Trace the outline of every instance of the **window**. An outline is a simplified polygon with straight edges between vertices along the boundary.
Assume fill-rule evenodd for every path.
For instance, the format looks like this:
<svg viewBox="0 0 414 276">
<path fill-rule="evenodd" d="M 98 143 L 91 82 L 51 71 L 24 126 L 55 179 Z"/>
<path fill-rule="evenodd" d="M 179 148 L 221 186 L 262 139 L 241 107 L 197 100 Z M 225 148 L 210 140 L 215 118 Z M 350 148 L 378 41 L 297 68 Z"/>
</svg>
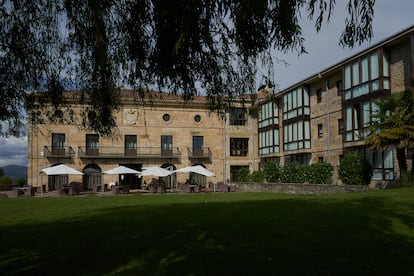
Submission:
<svg viewBox="0 0 414 276">
<path fill-rule="evenodd" d="M 173 136 L 169 135 L 162 135 L 161 138 L 161 155 L 164 156 L 170 156 L 172 155 L 173 147 Z"/>
<path fill-rule="evenodd" d="M 86 154 L 90 156 L 97 156 L 99 153 L 99 135 L 95 134 L 86 134 Z"/>
<path fill-rule="evenodd" d="M 166 122 L 168 122 L 170 119 L 170 115 L 168 114 L 164 114 L 163 116 L 163 120 Z"/>
<path fill-rule="evenodd" d="M 338 119 L 338 134 L 343 134 L 344 132 L 344 123 L 343 119 Z"/>
<path fill-rule="evenodd" d="M 201 116 L 199 115 L 195 115 L 194 118 L 195 123 L 196 122 L 200 122 L 201 120 Z"/>
<path fill-rule="evenodd" d="M 322 91 L 323 90 L 319 89 L 316 91 L 317 99 L 317 103 L 321 103 L 322 101 Z"/>
<path fill-rule="evenodd" d="M 230 166 L 230 178 L 231 182 L 239 182 L 238 175 L 238 171 L 243 168 L 243 169 L 247 169 L 248 172 L 249 170 L 249 166 Z"/>
<path fill-rule="evenodd" d="M 310 115 L 309 93 L 309 89 L 306 87 L 301 87 L 283 95 L 283 120 L 295 118 L 299 116 L 306 115 Z"/>
<path fill-rule="evenodd" d="M 307 121 L 299 121 L 293 122 L 284 126 L 284 150 L 288 151 L 291 150 L 295 150 L 299 149 L 310 148 L 311 144 L 310 139 L 310 122 L 306 120 Z"/>
<path fill-rule="evenodd" d="M 337 94 L 338 96 L 342 95 L 343 89 L 343 82 L 344 81 L 341 80 L 337 81 L 336 85 L 337 89 Z"/>
<path fill-rule="evenodd" d="M 323 157 L 318 157 L 318 162 L 323 162 Z"/>
<path fill-rule="evenodd" d="M 52 155 L 65 155 L 65 134 L 63 133 L 52 133 Z"/>
<path fill-rule="evenodd" d="M 278 107 L 277 103 L 272 102 L 270 101 L 260 106 L 259 112 L 258 115 L 258 126 L 259 128 L 263 128 L 279 124 Z"/>
<path fill-rule="evenodd" d="M 247 121 L 246 114 L 246 109 L 242 108 L 231 108 L 230 111 L 229 115 L 230 119 L 230 125 L 246 125 Z"/>
<path fill-rule="evenodd" d="M 230 156 L 247 156 L 248 154 L 248 138 L 230 138 Z"/>
<path fill-rule="evenodd" d="M 137 152 L 137 135 L 125 135 L 125 155 L 128 156 L 136 156 Z"/>
<path fill-rule="evenodd" d="M 203 150 L 204 146 L 203 142 L 204 138 L 203 136 L 193 136 L 192 141 L 193 152 L 193 156 L 203 156 Z"/>
<path fill-rule="evenodd" d="M 298 154 L 286 155 L 285 158 L 285 165 L 294 164 L 292 163 L 297 163 L 307 165 L 305 164 L 310 164 L 312 159 L 312 154 L 308 153 L 303 153 L 305 154 Z"/>
<path fill-rule="evenodd" d="M 279 144 L 279 130 L 275 128 L 273 130 L 272 128 L 264 131 L 259 131 L 259 154 L 261 155 L 279 152 L 280 151 Z"/>
<path fill-rule="evenodd" d="M 322 138 L 323 136 L 323 125 L 322 124 L 318 124 L 317 128 L 318 126 L 318 138 Z"/>
<path fill-rule="evenodd" d="M 389 150 L 385 151 L 376 151 L 368 153 L 369 158 L 371 163 L 373 167 L 373 173 L 372 180 L 394 180 L 394 170 L 393 168 L 394 166 L 392 154 L 392 150 Z"/>
<path fill-rule="evenodd" d="M 310 148 L 310 118 L 309 87 L 303 86 L 283 95 L 283 106 L 284 142 L 284 150 L 288 151 L 306 148 Z"/>
<path fill-rule="evenodd" d="M 345 93 L 345 100 L 349 100 L 364 95 L 371 93 L 378 92 L 382 90 L 390 90 L 389 67 L 389 54 L 384 49 L 380 49 L 364 56 L 352 62 L 345 65 L 343 71 L 344 71 Z"/>
<path fill-rule="evenodd" d="M 345 127 L 346 137 L 346 141 L 355 141 L 363 139 L 368 133 L 368 128 L 371 122 L 371 116 L 372 110 L 375 110 L 375 104 L 368 101 L 360 103 L 355 103 L 351 105 L 346 106 L 345 111 L 345 118 L 346 122 Z"/>
</svg>

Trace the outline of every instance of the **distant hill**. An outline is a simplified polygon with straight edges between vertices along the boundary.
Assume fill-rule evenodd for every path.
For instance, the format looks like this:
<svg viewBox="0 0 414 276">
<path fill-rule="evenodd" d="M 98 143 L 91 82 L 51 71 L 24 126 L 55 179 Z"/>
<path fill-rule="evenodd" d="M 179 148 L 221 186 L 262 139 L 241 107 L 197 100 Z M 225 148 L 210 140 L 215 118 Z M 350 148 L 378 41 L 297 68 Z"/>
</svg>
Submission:
<svg viewBox="0 0 414 276">
<path fill-rule="evenodd" d="M 3 166 L 2 168 L 5 176 L 8 176 L 14 178 L 27 178 L 27 168 L 26 166 L 14 165 Z"/>
</svg>

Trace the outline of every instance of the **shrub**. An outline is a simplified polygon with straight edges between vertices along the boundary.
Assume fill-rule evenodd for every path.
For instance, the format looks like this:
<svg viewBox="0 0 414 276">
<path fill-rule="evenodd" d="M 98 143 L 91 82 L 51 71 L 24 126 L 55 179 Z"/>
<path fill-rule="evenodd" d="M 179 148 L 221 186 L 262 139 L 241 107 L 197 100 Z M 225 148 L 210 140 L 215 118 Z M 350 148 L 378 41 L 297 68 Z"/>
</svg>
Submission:
<svg viewBox="0 0 414 276">
<path fill-rule="evenodd" d="M 286 165 L 282 168 L 281 172 L 280 181 L 283 183 L 303 183 L 307 181 L 306 176 L 306 165 L 304 165 L 297 163 L 291 163 L 293 164 Z"/>
<path fill-rule="evenodd" d="M 260 169 L 259 171 L 255 171 L 251 173 L 248 177 L 249 182 L 262 183 L 264 182 L 265 176 L 264 178 L 264 174 Z"/>
<path fill-rule="evenodd" d="M 331 184 L 332 178 L 331 180 L 333 170 L 333 166 L 331 164 L 324 161 L 319 161 L 318 163 L 312 164 L 308 166 L 307 167 L 306 177 L 308 182 L 312 184 Z"/>
<path fill-rule="evenodd" d="M 347 185 L 366 185 L 370 182 L 372 175 L 372 166 L 367 159 L 363 156 L 356 152 L 350 152 L 344 156 L 344 157 L 340 162 L 338 170 L 339 177 L 342 182 Z"/>
<path fill-rule="evenodd" d="M 248 182 L 249 170 L 247 168 L 243 167 L 244 168 L 240 168 L 237 172 L 237 177 L 239 182 Z"/>
<path fill-rule="evenodd" d="M 279 182 L 280 180 L 281 173 L 281 169 L 279 165 L 278 164 L 273 162 L 269 162 L 264 164 L 263 173 L 263 175 L 267 182 Z"/>
</svg>

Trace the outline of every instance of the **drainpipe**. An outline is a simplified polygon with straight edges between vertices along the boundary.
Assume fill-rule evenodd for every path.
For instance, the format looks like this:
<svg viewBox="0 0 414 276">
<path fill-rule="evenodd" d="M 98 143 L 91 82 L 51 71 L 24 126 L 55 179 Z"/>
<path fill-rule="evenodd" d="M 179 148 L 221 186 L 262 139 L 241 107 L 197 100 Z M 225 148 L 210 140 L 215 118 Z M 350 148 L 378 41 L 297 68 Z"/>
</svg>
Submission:
<svg viewBox="0 0 414 276">
<path fill-rule="evenodd" d="M 226 183 L 226 149 L 227 148 L 226 145 L 226 113 L 224 113 L 223 118 L 223 183 Z"/>
<path fill-rule="evenodd" d="M 327 162 L 329 163 L 331 162 L 331 158 L 330 141 L 330 119 L 329 100 L 329 79 L 327 78 L 325 78 L 326 94 L 326 106 L 327 130 L 327 158 L 328 158 Z"/>
</svg>

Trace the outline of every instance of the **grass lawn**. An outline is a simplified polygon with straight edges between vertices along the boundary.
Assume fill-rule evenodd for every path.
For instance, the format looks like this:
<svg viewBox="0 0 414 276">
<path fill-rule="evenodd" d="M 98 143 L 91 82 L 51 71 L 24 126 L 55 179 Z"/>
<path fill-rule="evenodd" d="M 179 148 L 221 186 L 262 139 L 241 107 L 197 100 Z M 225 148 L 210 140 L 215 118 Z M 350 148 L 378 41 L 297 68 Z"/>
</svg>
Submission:
<svg viewBox="0 0 414 276">
<path fill-rule="evenodd" d="M 305 196 L 264 193 L 248 193 L 116 196 L 0 199 L 0 274 L 5 275 L 27 274 L 32 275 L 272 275 L 414 275 L 414 189 L 394 189 L 390 190 L 342 194 L 330 196 Z"/>
</svg>

